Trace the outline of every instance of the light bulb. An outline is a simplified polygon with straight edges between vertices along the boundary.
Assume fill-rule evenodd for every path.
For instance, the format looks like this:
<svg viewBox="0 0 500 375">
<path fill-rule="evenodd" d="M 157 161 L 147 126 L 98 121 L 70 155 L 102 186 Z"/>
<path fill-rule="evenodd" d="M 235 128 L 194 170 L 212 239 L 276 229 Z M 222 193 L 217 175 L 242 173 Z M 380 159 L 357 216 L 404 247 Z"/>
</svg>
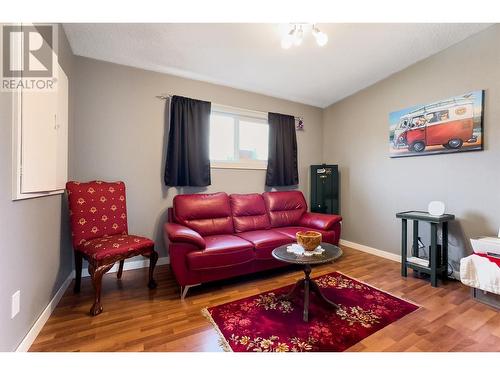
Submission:
<svg viewBox="0 0 500 375">
<path fill-rule="evenodd" d="M 320 32 L 317 35 L 316 40 L 317 44 L 322 47 L 326 45 L 328 41 L 328 37 L 326 33 Z"/>
<path fill-rule="evenodd" d="M 293 41 L 294 45 L 298 46 L 301 45 L 303 37 L 303 31 L 302 26 L 297 30 L 295 30 L 294 35 L 294 39 Z"/>
<path fill-rule="evenodd" d="M 319 31 L 319 29 L 315 28 L 313 28 L 313 34 L 315 38 L 318 45 L 321 46 L 321 47 L 326 45 L 328 41 L 328 37 L 326 33 Z"/>
</svg>

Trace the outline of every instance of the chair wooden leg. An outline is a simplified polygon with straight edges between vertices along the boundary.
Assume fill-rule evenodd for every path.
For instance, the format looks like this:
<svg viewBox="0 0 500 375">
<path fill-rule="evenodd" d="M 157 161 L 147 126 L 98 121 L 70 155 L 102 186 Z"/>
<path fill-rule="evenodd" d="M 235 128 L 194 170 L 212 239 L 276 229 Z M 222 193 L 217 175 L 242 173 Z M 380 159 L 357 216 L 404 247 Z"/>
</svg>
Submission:
<svg viewBox="0 0 500 375">
<path fill-rule="evenodd" d="M 117 275 L 118 280 L 119 279 L 121 279 L 123 271 L 124 264 L 124 260 L 121 260 L 119 263 L 119 267 Z"/>
<path fill-rule="evenodd" d="M 157 287 L 157 283 L 154 279 L 154 269 L 156 265 L 158 258 L 158 254 L 154 249 L 150 255 L 149 275 L 148 289 L 153 289 Z"/>
<path fill-rule="evenodd" d="M 83 256 L 80 252 L 76 251 L 74 252 L 75 266 L 75 276 L 74 293 L 78 293 L 80 292 L 81 282 L 82 266 L 83 260 Z"/>
<path fill-rule="evenodd" d="M 95 292 L 95 296 L 94 303 L 90 310 L 91 316 L 95 316 L 101 313 L 103 310 L 101 303 L 100 304 L 101 294 L 102 278 L 104 274 L 112 268 L 113 264 L 103 265 L 97 267 L 90 263 L 88 269 L 91 276 Z"/>
</svg>

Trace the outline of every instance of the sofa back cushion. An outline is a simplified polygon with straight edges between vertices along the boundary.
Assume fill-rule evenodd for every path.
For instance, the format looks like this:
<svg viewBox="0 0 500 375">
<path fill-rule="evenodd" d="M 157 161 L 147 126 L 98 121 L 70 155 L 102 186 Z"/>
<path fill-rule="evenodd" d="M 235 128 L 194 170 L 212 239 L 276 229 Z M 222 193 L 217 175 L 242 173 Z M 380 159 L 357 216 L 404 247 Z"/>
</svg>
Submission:
<svg viewBox="0 0 500 375">
<path fill-rule="evenodd" d="M 236 232 L 241 232 L 257 230 L 270 229 L 270 223 L 263 197 L 259 194 L 231 194 L 230 198 L 233 221 L 234 228 Z"/>
<path fill-rule="evenodd" d="M 226 234 L 234 233 L 229 196 L 225 192 L 211 194 L 194 194 L 178 195 L 174 197 L 173 206 L 174 221 L 178 223 L 186 226 L 196 231 L 202 236 Z"/>
<path fill-rule="evenodd" d="M 297 225 L 300 218 L 307 210 L 307 204 L 301 191 L 282 191 L 278 192 L 267 192 L 262 195 L 269 215 L 270 221 L 272 227 L 280 227 Z"/>
</svg>

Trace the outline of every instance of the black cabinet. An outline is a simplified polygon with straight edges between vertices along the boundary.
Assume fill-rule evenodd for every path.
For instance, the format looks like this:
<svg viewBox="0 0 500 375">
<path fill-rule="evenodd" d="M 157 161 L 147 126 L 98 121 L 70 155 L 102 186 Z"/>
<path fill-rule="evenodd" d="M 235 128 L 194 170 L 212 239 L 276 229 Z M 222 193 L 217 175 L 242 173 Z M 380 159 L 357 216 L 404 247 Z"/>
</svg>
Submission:
<svg viewBox="0 0 500 375">
<path fill-rule="evenodd" d="M 310 169 L 311 177 L 311 191 L 310 198 L 311 196 L 310 208 L 311 212 L 334 214 L 339 214 L 339 180 L 338 165 L 328 165 L 325 164 L 321 165 L 311 165 Z"/>
</svg>

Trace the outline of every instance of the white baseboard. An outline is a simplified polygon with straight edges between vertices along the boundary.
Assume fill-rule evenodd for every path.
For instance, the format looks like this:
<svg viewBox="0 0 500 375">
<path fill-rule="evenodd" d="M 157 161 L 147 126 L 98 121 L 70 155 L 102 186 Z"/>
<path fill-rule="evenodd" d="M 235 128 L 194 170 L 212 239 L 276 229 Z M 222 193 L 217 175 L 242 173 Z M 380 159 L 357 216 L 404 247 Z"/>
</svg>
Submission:
<svg viewBox="0 0 500 375">
<path fill-rule="evenodd" d="M 125 262 L 123 270 L 125 271 L 130 270 L 144 268 L 149 267 L 149 259 L 142 259 L 140 260 L 136 260 Z M 169 263 L 169 257 L 160 257 L 157 262 L 156 266 L 164 265 Z M 89 277 L 90 275 L 86 266 L 84 266 L 82 270 L 82 277 Z M 118 272 L 118 262 L 107 272 L 109 273 Z M 73 271 L 73 279 L 75 274 Z"/>
<path fill-rule="evenodd" d="M 348 247 L 361 251 L 381 257 L 387 259 L 398 262 L 401 262 L 401 256 L 397 254 L 392 253 L 371 247 L 346 240 L 340 239 L 339 244 Z"/>
<path fill-rule="evenodd" d="M 49 318 L 72 281 L 75 277 L 75 271 L 73 270 L 68 276 L 54 296 L 41 314 L 17 348 L 15 352 L 27 352 Z M 149 267 L 149 262 L 148 258 L 143 260 L 140 260 L 125 262 L 123 271 Z M 169 264 L 169 257 L 162 257 L 157 260 L 157 265 Z M 90 276 L 87 269 L 82 269 L 82 277 L 86 277 Z M 115 264 L 109 272 L 118 272 L 118 264 Z"/>
<path fill-rule="evenodd" d="M 339 244 L 348 247 L 364 252 L 381 257 L 387 259 L 397 262 L 401 263 L 401 255 L 396 254 L 385 251 L 371 247 L 346 240 L 340 239 Z M 460 280 L 460 273 L 454 270 L 449 278 Z"/>
<path fill-rule="evenodd" d="M 27 334 L 16 349 L 16 352 L 27 352 L 49 318 L 59 302 L 66 290 L 70 284 L 74 277 L 74 271 L 72 271 L 64 281 L 59 289 L 38 318 Z"/>
</svg>

